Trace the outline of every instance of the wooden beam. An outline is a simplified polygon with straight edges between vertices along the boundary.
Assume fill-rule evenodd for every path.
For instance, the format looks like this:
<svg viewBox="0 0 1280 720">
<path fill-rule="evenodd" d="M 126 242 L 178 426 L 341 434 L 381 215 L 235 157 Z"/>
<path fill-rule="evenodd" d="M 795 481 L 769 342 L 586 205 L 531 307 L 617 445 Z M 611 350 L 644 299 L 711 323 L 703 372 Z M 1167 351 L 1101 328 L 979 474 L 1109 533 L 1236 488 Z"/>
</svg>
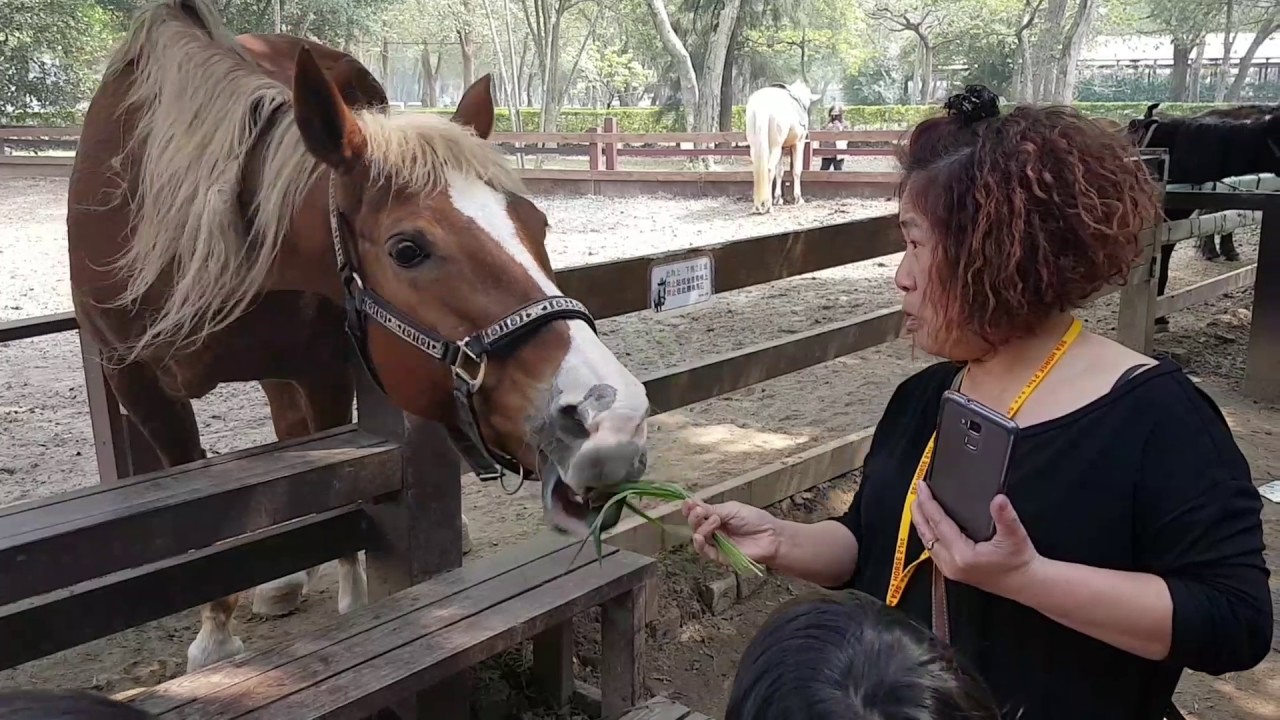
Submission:
<svg viewBox="0 0 1280 720">
<path fill-rule="evenodd" d="M 5 321 L 0 321 L 0 344 L 18 340 L 34 338 L 78 329 L 78 322 L 73 312 L 53 314 Z"/>
<path fill-rule="evenodd" d="M 161 685 L 146 689 L 130 701 L 158 717 L 239 683 L 251 683 L 265 674 L 275 672 L 301 659 L 409 614 L 424 606 L 435 604 L 482 584 L 491 583 L 536 561 L 577 545 L 573 539 L 550 531 L 544 531 L 516 549 L 506 551 L 481 559 L 426 583 L 417 585 L 346 617 L 334 618 L 313 632 L 295 642 L 274 645 L 243 654 L 212 667 L 176 678 Z M 561 565 L 562 570 L 568 567 L 567 556 Z M 594 561 L 593 557 L 584 555 L 588 561 Z"/>
<path fill-rule="evenodd" d="M 578 299 L 588 306 L 597 318 L 606 318 L 647 309 L 649 305 L 649 268 L 656 263 L 673 261 L 696 254 L 710 253 L 714 264 L 714 283 L 717 294 L 892 254 L 903 249 L 896 214 L 892 214 L 744 239 L 690 249 L 575 267 L 556 272 L 556 282 L 564 294 Z"/>
<path fill-rule="evenodd" d="M 283 452 L 258 455 L 198 471 L 159 476 L 146 483 L 128 483 L 55 505 L 4 516 L 0 529 L 0 602 L 6 604 L 98 578 L 107 574 L 160 561 L 302 517 L 373 499 L 400 490 L 400 449 L 388 445 L 361 443 L 365 435 L 355 434 L 356 446 L 314 450 L 304 445 Z"/>
<path fill-rule="evenodd" d="M 52 654 L 243 590 L 365 548 L 371 538 L 369 520 L 361 508 L 353 506 L 298 520 L 141 567 L 133 568 L 0 608 L 0 670 Z"/>
<path fill-rule="evenodd" d="M 1163 296 L 1157 299 L 1155 305 L 1155 317 L 1164 316 L 1210 300 L 1228 292 L 1253 285 L 1257 275 L 1257 263 L 1248 266 Z"/>
<path fill-rule="evenodd" d="M 736 500 L 759 507 L 765 507 L 862 467 L 874 432 L 874 426 L 813 448 L 696 492 L 695 496 L 708 503 Z M 666 532 L 641 518 L 632 516 L 624 519 L 614 528 L 604 534 L 605 543 L 649 556 L 688 542 L 688 532 Z M 679 504 L 674 502 L 661 505 L 646 512 L 664 525 L 680 526 L 684 523 Z"/>
<path fill-rule="evenodd" d="M 902 315 L 900 306 L 875 312 L 752 346 L 742 350 L 693 361 L 645 378 L 644 382 L 654 415 L 659 414 L 712 398 L 885 343 L 897 338 L 901 334 Z"/>
</svg>

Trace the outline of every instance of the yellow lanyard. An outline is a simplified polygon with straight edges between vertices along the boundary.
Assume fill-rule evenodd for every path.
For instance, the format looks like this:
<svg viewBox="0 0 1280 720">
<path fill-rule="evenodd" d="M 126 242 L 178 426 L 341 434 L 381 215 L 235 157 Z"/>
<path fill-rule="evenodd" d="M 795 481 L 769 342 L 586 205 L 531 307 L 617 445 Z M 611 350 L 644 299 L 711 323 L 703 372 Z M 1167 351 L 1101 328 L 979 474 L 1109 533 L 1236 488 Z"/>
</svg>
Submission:
<svg viewBox="0 0 1280 720">
<path fill-rule="evenodd" d="M 927 472 L 933 455 L 936 437 L 936 430 L 928 442 L 914 475 L 905 499 L 896 546 L 893 567 L 886 602 L 890 606 L 897 606 L 911 576 L 920 564 L 929 557 L 929 550 L 925 550 L 917 560 L 904 568 L 909 534 L 912 526 L 912 506 L 918 495 L 918 486 Z M 1035 373 L 1009 406 L 1007 417 L 1013 417 L 1079 335 L 1082 325 L 1080 319 L 1073 319 L 1072 324 Z"/>
</svg>

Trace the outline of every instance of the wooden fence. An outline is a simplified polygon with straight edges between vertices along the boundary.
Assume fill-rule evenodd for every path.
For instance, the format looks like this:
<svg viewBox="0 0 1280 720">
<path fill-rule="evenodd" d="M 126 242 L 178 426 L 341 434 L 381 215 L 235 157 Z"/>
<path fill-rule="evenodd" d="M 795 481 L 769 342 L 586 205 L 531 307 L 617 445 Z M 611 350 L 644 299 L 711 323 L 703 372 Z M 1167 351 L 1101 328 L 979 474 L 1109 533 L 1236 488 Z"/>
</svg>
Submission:
<svg viewBox="0 0 1280 720">
<path fill-rule="evenodd" d="M 750 154 L 744 133 L 617 133 L 615 120 L 607 117 L 603 128 L 583 133 L 495 133 L 492 140 L 510 154 L 538 158 L 586 158 L 586 167 L 568 169 L 521 167 L 519 172 L 531 192 L 549 194 L 629 195 L 663 193 L 685 196 L 751 196 L 752 175 L 748 169 L 696 170 L 667 169 L 647 170 L 625 168 L 627 158 L 662 158 L 745 157 Z M 892 157 L 906 130 L 854 130 L 834 132 L 813 131 L 800 154 L 804 195 L 812 197 L 891 197 L 897 188 L 897 172 L 835 171 L 812 170 L 814 154 L 838 153 L 848 157 Z M 75 157 L 64 155 L 0 155 L 0 177 L 37 176 L 64 177 L 70 174 Z M 31 147 L 39 143 L 73 150 L 80 128 L 0 128 L 0 145 Z M 842 149 L 817 149 L 816 144 L 829 142 Z"/>
<path fill-rule="evenodd" d="M 129 423 L 105 385 L 94 347 L 81 341 L 102 485 L 0 509 L 0 639 L 0 669 L 131 627 L 361 548 L 369 550 L 371 598 L 387 595 L 459 563 L 460 468 L 438 425 L 404 421 L 364 379 L 358 397 L 359 423 L 305 439 L 249 449 L 152 476 L 135 476 L 154 464 L 128 435 Z M 565 269 L 555 278 L 564 293 L 580 299 L 601 319 L 649 309 L 652 265 L 709 256 L 716 294 L 898 253 L 902 244 L 895 214 L 708 246 Z M 727 353 L 699 359 L 643 377 L 655 414 L 671 411 L 892 341 L 900 335 L 901 307 L 892 307 Z M 1154 279 L 1161 245 L 1203 234 L 1206 224 L 1246 223 L 1252 216 L 1219 213 L 1155 227 L 1124 285 L 1104 289 L 1097 297 L 1120 291 L 1117 339 L 1142 353 L 1151 352 L 1153 317 L 1240 286 L 1248 273 L 1241 271 L 1156 299 Z M 868 428 L 699 492 L 708 501 L 734 498 L 764 506 L 860 467 L 874 428 Z M 676 538 L 631 517 L 609 533 L 611 545 L 652 554 Z M 0 323 L 0 343 L 74 330 L 75 317 L 63 314 Z M 1280 204 L 1258 195 L 1180 191 L 1168 195 L 1175 202 L 1280 211 Z M 63 525 L 49 519 L 40 527 L 23 526 L 24 512 L 34 507 L 66 509 Z M 1264 250 L 1280 255 L 1280 241 L 1266 241 L 1280 224 L 1277 212 L 1264 214 Z M 254 473 L 217 473 L 217 467 L 253 459 Z M 179 483 L 182 472 L 204 472 L 198 487 Z M 1273 383 L 1280 371 L 1269 363 L 1257 372 Z M 678 508 L 660 507 L 656 516 L 674 520 Z M 66 521 L 84 525 L 67 534 Z"/>
</svg>

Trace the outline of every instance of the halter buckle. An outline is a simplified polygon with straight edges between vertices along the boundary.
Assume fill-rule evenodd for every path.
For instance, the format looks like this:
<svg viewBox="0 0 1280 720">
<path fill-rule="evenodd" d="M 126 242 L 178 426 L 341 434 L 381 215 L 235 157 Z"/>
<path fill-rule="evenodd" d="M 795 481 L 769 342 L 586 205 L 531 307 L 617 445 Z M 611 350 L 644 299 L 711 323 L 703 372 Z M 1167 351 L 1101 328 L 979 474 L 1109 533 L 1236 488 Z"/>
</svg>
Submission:
<svg viewBox="0 0 1280 720">
<path fill-rule="evenodd" d="M 484 380 L 487 366 L 486 356 L 476 354 L 470 350 L 466 340 L 458 343 L 459 350 L 454 361 L 451 365 L 455 377 L 466 383 L 470 392 L 474 392 L 480 388 Z M 474 372 L 463 367 L 464 360 L 468 360 L 474 365 Z"/>
</svg>

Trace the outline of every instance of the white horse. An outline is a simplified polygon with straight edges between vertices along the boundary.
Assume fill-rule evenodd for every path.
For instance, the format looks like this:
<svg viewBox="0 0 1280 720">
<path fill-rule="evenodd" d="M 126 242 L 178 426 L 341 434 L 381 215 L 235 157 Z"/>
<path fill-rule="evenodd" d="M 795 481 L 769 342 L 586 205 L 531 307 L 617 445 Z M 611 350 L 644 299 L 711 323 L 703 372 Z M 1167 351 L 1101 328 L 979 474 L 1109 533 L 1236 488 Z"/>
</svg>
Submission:
<svg viewBox="0 0 1280 720">
<path fill-rule="evenodd" d="M 791 170 L 795 203 L 803 204 L 800 180 L 802 163 L 797 151 L 803 148 L 807 138 L 809 122 L 809 106 L 820 97 L 812 93 L 805 82 L 799 80 L 789 85 L 778 83 L 756 90 L 749 97 L 746 106 L 746 132 L 753 168 L 753 211 L 759 213 L 771 212 L 774 203 L 782 204 L 782 154 L 784 149 L 791 149 Z"/>
</svg>

